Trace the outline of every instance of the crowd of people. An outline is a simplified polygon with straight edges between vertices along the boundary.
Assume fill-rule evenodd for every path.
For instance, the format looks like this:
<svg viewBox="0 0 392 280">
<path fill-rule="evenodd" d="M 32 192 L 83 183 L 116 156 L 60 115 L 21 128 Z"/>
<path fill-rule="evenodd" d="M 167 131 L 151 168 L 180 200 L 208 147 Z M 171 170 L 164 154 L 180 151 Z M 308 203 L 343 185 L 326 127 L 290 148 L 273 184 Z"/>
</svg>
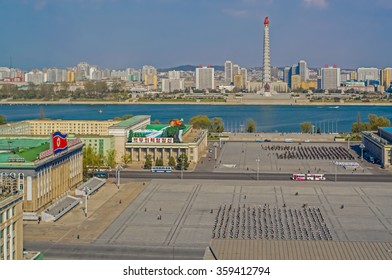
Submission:
<svg viewBox="0 0 392 280">
<path fill-rule="evenodd" d="M 348 150 L 341 146 L 313 146 L 280 145 L 269 145 L 267 146 L 262 146 L 262 149 L 271 153 L 277 157 L 277 159 L 296 159 L 319 160 L 354 160 L 354 158 L 348 151 Z"/>
<path fill-rule="evenodd" d="M 221 239 L 254 239 L 277 240 L 332 240 L 332 235 L 327 225 L 324 220 L 321 209 L 308 207 L 306 203 L 299 209 L 293 209 L 285 206 L 281 207 L 272 207 L 268 204 L 256 206 L 246 206 L 244 205 L 235 207 L 231 205 L 221 205 L 217 211 L 212 233 L 212 238 Z"/>
</svg>

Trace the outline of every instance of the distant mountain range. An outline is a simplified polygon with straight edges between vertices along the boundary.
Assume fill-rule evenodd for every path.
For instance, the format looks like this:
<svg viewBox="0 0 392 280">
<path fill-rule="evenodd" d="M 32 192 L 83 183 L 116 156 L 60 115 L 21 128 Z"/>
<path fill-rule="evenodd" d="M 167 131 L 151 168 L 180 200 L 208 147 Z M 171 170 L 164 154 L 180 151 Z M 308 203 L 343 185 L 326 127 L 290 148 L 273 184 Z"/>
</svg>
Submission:
<svg viewBox="0 0 392 280">
<path fill-rule="evenodd" d="M 195 71 L 196 68 L 200 66 L 188 65 L 181 65 L 176 67 L 166 68 L 158 69 L 158 72 L 178 71 Z M 215 70 L 220 71 L 224 71 L 224 66 L 210 66 L 213 67 Z M 204 65 L 202 66 L 206 66 L 208 65 Z"/>
</svg>

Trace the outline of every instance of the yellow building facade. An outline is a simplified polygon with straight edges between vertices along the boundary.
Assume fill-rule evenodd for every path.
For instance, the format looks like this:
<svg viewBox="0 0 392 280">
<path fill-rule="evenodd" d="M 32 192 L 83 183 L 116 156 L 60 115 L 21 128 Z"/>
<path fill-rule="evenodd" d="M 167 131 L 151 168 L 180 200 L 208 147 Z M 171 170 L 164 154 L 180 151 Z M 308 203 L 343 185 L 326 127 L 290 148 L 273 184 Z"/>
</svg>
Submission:
<svg viewBox="0 0 392 280">
<path fill-rule="evenodd" d="M 46 136 L 56 131 L 61 131 L 62 133 L 80 135 L 109 135 L 109 127 L 110 127 L 120 122 L 121 121 L 114 121 L 110 120 L 106 121 L 75 120 L 30 120 L 26 121 L 29 125 L 29 135 L 42 135 Z"/>
<path fill-rule="evenodd" d="M 5 178 L 3 173 L 0 176 L 0 191 L 1 189 L 0 198 L 0 260 L 23 260 L 23 207 L 22 209 L 23 201 L 23 195 L 21 191 L 12 188 L 9 182 L 11 180 L 15 180 L 15 178 Z"/>
<path fill-rule="evenodd" d="M 157 90 L 157 75 L 155 74 L 146 74 L 144 77 L 144 85 L 149 86 L 153 86 L 154 90 Z"/>
<path fill-rule="evenodd" d="M 381 82 L 385 89 L 389 88 L 390 84 L 391 84 L 392 68 L 384 68 L 381 73 L 382 75 Z"/>
<path fill-rule="evenodd" d="M 317 81 L 306 81 L 308 82 L 301 81 L 301 88 L 304 89 L 316 89 L 317 87 Z"/>
<path fill-rule="evenodd" d="M 68 70 L 67 73 L 67 82 L 70 83 L 74 83 L 75 81 L 75 72 L 72 70 Z"/>
<path fill-rule="evenodd" d="M 241 75 L 234 75 L 233 79 L 234 83 L 234 86 L 238 88 L 243 88 L 244 86 L 243 76 Z"/>
<path fill-rule="evenodd" d="M 291 89 L 294 90 L 299 89 L 301 86 L 301 76 L 299 75 L 292 75 L 291 78 Z"/>
<path fill-rule="evenodd" d="M 80 139 L 75 139 L 68 141 L 66 150 L 55 153 L 50 146 L 50 139 L 45 140 L 39 139 L 16 137 L 19 138 L 14 140 L 8 137 L 0 141 L 18 141 L 19 151 L 14 154 L 3 154 L 0 158 L 0 182 L 7 182 L 14 190 L 23 192 L 23 205 L 24 219 L 31 220 L 37 220 L 40 211 L 41 212 L 61 198 L 67 195 L 82 182 L 83 178 L 83 153 L 82 155 L 83 144 Z M 15 178 L 11 183 L 8 178 Z"/>
<path fill-rule="evenodd" d="M 147 155 L 151 155 L 154 162 L 157 158 L 162 159 L 164 165 L 168 165 L 170 157 L 178 158 L 181 154 L 186 154 L 190 162 L 196 163 L 200 160 L 202 153 L 206 150 L 207 146 L 207 130 L 197 130 L 191 129 L 184 137 L 184 143 L 178 143 L 134 143 L 130 142 L 126 143 L 126 149 L 130 154 L 133 162 L 145 162 Z"/>
</svg>

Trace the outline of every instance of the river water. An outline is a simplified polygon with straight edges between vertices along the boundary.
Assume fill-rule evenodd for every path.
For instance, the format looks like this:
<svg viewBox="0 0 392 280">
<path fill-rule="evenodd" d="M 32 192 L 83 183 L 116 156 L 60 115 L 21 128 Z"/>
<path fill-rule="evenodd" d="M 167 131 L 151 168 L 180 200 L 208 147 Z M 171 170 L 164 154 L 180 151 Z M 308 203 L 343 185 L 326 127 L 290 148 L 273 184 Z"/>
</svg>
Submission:
<svg viewBox="0 0 392 280">
<path fill-rule="evenodd" d="M 183 118 L 186 123 L 195 115 L 205 115 L 210 118 L 221 117 L 224 123 L 225 131 L 242 132 L 248 119 L 252 119 L 257 123 L 257 132 L 300 132 L 299 125 L 305 121 L 309 121 L 325 133 L 350 131 L 352 123 L 356 122 L 358 114 L 363 122 L 368 121 L 368 114 L 375 114 L 392 119 L 392 106 L 303 106 L 271 105 L 208 105 L 186 104 L 149 104 L 103 105 L 99 104 L 89 105 L 79 104 L 49 105 L 10 105 L 6 105 L 0 105 L 0 114 L 5 116 L 9 122 L 14 121 L 37 119 L 42 116 L 52 119 L 77 120 L 103 120 L 112 119 L 117 116 L 122 116 L 126 114 L 139 115 L 151 115 L 152 120 L 158 120 L 162 123 L 168 123 L 171 118 Z"/>
</svg>

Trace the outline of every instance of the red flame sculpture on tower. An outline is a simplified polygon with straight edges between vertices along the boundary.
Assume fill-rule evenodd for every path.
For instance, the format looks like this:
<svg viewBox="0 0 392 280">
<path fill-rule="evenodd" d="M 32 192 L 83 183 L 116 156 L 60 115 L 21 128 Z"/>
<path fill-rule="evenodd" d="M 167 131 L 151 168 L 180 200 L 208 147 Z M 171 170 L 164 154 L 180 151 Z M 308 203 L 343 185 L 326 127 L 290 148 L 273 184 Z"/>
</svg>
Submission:
<svg viewBox="0 0 392 280">
<path fill-rule="evenodd" d="M 266 17 L 265 16 L 264 25 L 269 25 L 269 19 L 270 18 Z"/>
</svg>

